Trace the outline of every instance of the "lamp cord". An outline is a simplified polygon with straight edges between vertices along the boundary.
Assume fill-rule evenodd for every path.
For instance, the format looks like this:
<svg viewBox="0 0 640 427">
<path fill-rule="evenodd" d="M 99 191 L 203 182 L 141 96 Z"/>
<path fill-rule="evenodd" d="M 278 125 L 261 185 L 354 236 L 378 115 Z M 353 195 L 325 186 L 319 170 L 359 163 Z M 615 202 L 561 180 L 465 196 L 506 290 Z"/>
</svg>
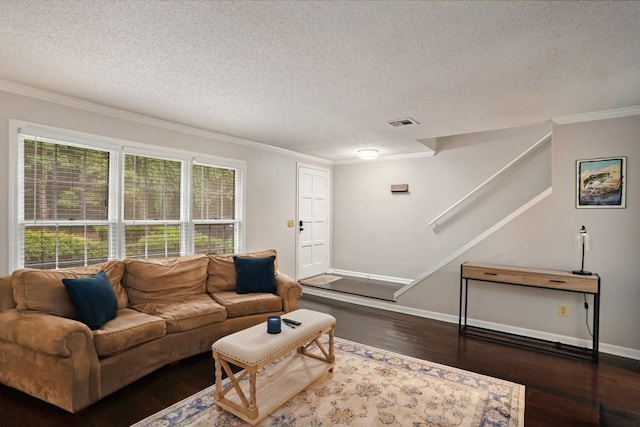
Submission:
<svg viewBox="0 0 640 427">
<path fill-rule="evenodd" d="M 593 336 L 589 323 L 589 306 L 587 301 L 586 294 L 583 294 L 584 299 L 585 315 L 585 320 L 588 331 L 591 337 L 593 337 Z"/>
</svg>

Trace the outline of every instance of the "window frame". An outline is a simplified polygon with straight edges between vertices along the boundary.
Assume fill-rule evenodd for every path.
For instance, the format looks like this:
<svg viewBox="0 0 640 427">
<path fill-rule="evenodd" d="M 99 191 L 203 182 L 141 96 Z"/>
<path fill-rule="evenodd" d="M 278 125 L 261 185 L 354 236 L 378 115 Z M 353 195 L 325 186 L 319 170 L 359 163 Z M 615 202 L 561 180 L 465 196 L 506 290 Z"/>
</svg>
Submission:
<svg viewBox="0 0 640 427">
<path fill-rule="evenodd" d="M 154 226 L 171 225 L 179 227 L 180 231 L 179 255 L 186 255 L 192 253 L 189 249 L 188 243 L 189 239 L 187 235 L 189 232 L 188 222 L 190 221 L 187 210 L 191 200 L 189 186 L 191 172 L 188 166 L 190 160 L 189 157 L 181 153 L 174 153 L 174 156 L 168 155 L 162 151 L 157 149 L 151 150 L 128 146 L 123 147 L 121 161 L 122 167 L 122 171 L 119 177 L 121 191 L 119 197 L 119 204 L 118 208 L 121 220 L 119 221 L 121 228 L 119 233 L 121 242 L 119 259 L 127 256 L 126 251 L 126 238 L 125 234 L 127 225 L 131 226 L 135 225 Z M 124 211 L 125 207 L 125 179 L 126 161 L 125 159 L 127 155 L 150 158 L 169 161 L 174 161 L 180 163 L 180 176 L 181 178 L 180 189 L 181 198 L 179 210 L 179 218 L 170 220 L 164 219 L 126 219 Z"/>
<path fill-rule="evenodd" d="M 114 229 L 109 232 L 108 249 L 108 259 L 123 259 L 125 255 L 124 183 L 125 177 L 125 155 L 135 155 L 181 162 L 181 189 L 180 218 L 169 222 L 179 224 L 181 232 L 180 245 L 180 255 L 194 254 L 194 239 L 195 225 L 192 215 L 192 171 L 195 164 L 219 168 L 232 169 L 236 171 L 235 193 L 235 220 L 219 220 L 223 223 L 234 223 L 234 252 L 242 252 L 245 245 L 245 219 L 246 161 L 232 159 L 169 148 L 47 126 L 11 119 L 9 124 L 10 136 L 9 199 L 9 267 L 11 271 L 24 267 L 24 254 L 21 250 L 24 244 L 26 222 L 23 213 L 22 188 L 24 184 L 23 153 L 22 135 L 27 135 L 77 147 L 107 151 L 110 153 L 109 182 L 109 204 L 107 224 Z M 69 221 L 70 225 L 80 225 L 87 221 Z M 137 224 L 143 224 L 147 221 L 133 220 Z"/>
<path fill-rule="evenodd" d="M 89 147 L 76 141 L 61 141 L 55 138 L 26 130 L 18 132 L 18 145 L 17 149 L 18 157 L 15 162 L 18 166 L 18 174 L 16 178 L 17 186 L 15 187 L 17 214 L 14 219 L 17 223 L 18 237 L 13 240 L 15 247 L 12 253 L 16 253 L 16 261 L 20 267 L 24 267 L 24 252 L 27 228 L 56 228 L 57 233 L 58 228 L 75 227 L 108 226 L 106 259 L 114 259 L 114 239 L 116 238 L 117 226 L 114 221 L 115 198 L 118 192 L 117 182 L 114 178 L 117 168 L 117 156 L 113 147 L 99 146 Z M 29 220 L 25 219 L 25 211 L 23 202 L 24 176 L 24 140 L 32 140 L 61 145 L 65 147 L 71 147 L 105 152 L 109 157 L 109 168 L 107 172 L 107 192 L 109 196 L 109 204 L 107 208 L 107 218 L 102 220 L 94 219 L 59 219 L 61 218 L 43 220 L 35 217 Z M 82 264 L 87 265 L 87 245 L 85 240 L 84 249 L 86 253 Z M 61 268 L 59 264 L 63 262 L 56 257 L 55 261 L 56 269 Z M 56 253 L 60 246 L 56 245 Z"/>
<path fill-rule="evenodd" d="M 199 166 L 212 167 L 223 169 L 231 169 L 235 171 L 235 187 L 234 191 L 235 197 L 235 204 L 234 208 L 235 214 L 233 220 L 222 219 L 216 220 L 211 220 L 193 219 L 192 199 L 190 200 L 189 207 L 189 225 L 191 230 L 188 234 L 191 240 L 189 244 L 191 253 L 195 253 L 195 225 L 218 224 L 233 224 L 234 230 L 234 253 L 242 252 L 242 248 L 244 248 L 244 197 L 238 197 L 238 195 L 244 195 L 245 169 L 241 169 L 236 167 L 226 159 L 214 158 L 195 157 L 191 159 L 190 175 L 193 171 L 193 167 L 197 165 Z M 189 176 L 189 187 L 193 188 L 192 181 L 193 177 Z M 189 191 L 190 198 L 194 196 Z"/>
</svg>

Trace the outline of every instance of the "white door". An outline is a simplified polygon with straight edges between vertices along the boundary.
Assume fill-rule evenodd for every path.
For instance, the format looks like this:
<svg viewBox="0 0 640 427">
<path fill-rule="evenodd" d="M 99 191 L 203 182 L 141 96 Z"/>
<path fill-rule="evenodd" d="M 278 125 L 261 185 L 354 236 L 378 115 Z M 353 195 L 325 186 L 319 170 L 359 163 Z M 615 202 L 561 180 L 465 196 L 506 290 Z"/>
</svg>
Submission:
<svg viewBox="0 0 640 427">
<path fill-rule="evenodd" d="M 329 209 L 329 170 L 311 166 L 298 164 L 298 221 L 296 225 L 298 233 L 297 260 L 297 276 L 298 280 L 324 273 L 328 271 L 329 225 L 328 221 Z"/>
</svg>

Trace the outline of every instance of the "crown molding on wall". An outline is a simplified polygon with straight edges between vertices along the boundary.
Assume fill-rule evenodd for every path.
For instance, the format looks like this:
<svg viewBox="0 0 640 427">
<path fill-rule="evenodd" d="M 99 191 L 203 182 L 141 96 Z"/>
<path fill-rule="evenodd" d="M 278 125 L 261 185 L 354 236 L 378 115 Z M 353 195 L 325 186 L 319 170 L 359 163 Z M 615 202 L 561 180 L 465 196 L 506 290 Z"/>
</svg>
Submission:
<svg viewBox="0 0 640 427">
<path fill-rule="evenodd" d="M 349 159 L 334 161 L 246 139 L 231 136 L 208 130 L 189 126 L 115 108 L 57 93 L 6 80 L 0 79 L 0 91 L 11 93 L 96 113 L 148 125 L 229 143 L 296 157 L 323 164 L 336 165 L 341 165 L 375 161 L 382 161 L 430 157 L 435 156 L 435 151 L 402 154 L 382 156 L 375 160 Z M 590 121 L 640 115 L 640 106 L 632 106 L 623 108 L 571 115 L 561 116 L 552 118 L 553 123 L 560 125 Z"/>
<path fill-rule="evenodd" d="M 577 123 L 591 121 L 607 119 L 624 117 L 636 115 L 640 115 L 640 106 L 631 106 L 622 108 L 592 112 L 572 115 L 561 116 L 553 118 L 552 121 L 556 124 L 561 125 Z"/>
<path fill-rule="evenodd" d="M 204 129 L 189 126 L 115 108 L 37 88 L 32 87 L 22 84 L 0 79 L 0 91 L 11 93 L 58 104 L 91 112 L 148 125 L 229 143 L 272 152 L 284 155 L 292 156 L 323 164 L 333 164 L 331 160 L 305 154 L 241 138 L 231 136 Z"/>
</svg>

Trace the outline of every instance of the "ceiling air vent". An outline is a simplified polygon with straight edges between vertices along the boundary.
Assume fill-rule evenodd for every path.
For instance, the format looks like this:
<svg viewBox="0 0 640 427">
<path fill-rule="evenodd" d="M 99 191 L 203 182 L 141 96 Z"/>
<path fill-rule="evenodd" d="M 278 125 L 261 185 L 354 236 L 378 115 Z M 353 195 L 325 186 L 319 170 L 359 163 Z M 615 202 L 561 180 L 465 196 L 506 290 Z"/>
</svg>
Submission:
<svg viewBox="0 0 640 427">
<path fill-rule="evenodd" d="M 394 127 L 399 127 L 413 125 L 419 125 L 419 123 L 413 119 L 411 118 L 403 118 L 405 119 L 393 120 L 388 122 L 388 124 Z"/>
</svg>

